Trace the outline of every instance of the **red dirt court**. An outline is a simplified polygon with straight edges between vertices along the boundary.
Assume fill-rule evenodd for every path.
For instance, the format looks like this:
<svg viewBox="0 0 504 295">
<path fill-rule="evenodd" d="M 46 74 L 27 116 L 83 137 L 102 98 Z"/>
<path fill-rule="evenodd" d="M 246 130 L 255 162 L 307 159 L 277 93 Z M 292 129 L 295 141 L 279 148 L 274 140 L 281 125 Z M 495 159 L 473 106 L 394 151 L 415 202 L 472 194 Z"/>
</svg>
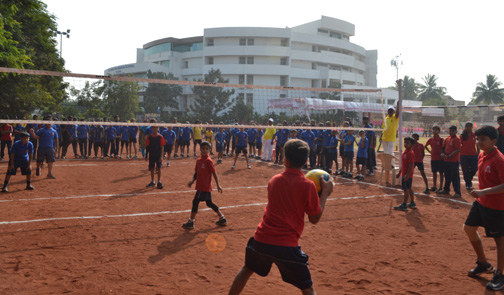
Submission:
<svg viewBox="0 0 504 295">
<path fill-rule="evenodd" d="M 230 221 L 227 227 L 215 226 L 216 215 L 201 203 L 194 230 L 186 231 L 180 226 L 187 220 L 195 190 L 186 186 L 193 174 L 195 158 L 173 159 L 170 167 L 163 167 L 162 179 L 165 186 L 162 190 L 144 188 L 150 179 L 146 161 L 140 160 L 58 160 L 54 167 L 55 180 L 45 179 L 46 169 L 42 169 L 42 176 L 34 178 L 35 191 L 24 191 L 25 179 L 19 174 L 13 177 L 9 187 L 10 192 L 1 194 L 0 231 L 0 294 L 226 294 L 237 272 L 244 262 L 244 247 L 260 221 L 266 202 L 266 187 L 270 177 L 282 171 L 283 167 L 269 163 L 253 161 L 251 170 L 246 169 L 244 159 L 240 159 L 235 170 L 231 170 L 231 158 L 225 158 L 224 163 L 216 166 L 224 193 L 213 193 L 213 199 Z M 362 182 L 340 178 L 335 179 L 336 185 L 320 223 L 314 226 L 307 222 L 300 244 L 308 255 L 315 288 L 319 294 L 495 294 L 484 289 L 491 275 L 476 279 L 469 278 L 465 273 L 474 266 L 476 258 L 462 227 L 472 202 L 471 197 L 464 189 L 462 199 L 417 194 L 418 209 L 407 212 L 395 212 L 392 207 L 402 200 L 402 190 L 379 185 L 379 172 Z M 300 294 L 295 287 L 282 282 L 277 267 L 266 277 L 252 276 L 243 294 Z M 490 262 L 496 262 L 494 241 L 485 237 L 484 243 Z M 420 174 L 415 171 L 414 191 L 420 193 L 424 188 Z M 426 169 L 430 177 L 430 158 L 425 158 Z M 2 174 L 6 171 L 7 162 L 0 164 Z"/>
</svg>

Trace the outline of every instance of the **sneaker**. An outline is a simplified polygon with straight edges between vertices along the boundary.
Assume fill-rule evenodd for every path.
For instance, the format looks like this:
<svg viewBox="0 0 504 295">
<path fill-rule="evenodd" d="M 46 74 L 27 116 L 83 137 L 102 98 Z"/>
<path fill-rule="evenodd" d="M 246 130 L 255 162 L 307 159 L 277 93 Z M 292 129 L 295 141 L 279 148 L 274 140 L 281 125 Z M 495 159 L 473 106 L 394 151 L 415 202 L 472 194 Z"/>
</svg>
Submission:
<svg viewBox="0 0 504 295">
<path fill-rule="evenodd" d="M 361 177 L 360 175 L 358 179 L 357 177 L 357 180 L 362 181 L 365 179 L 364 176 L 361 175 Z"/>
<path fill-rule="evenodd" d="M 436 191 L 437 194 L 448 195 L 449 195 L 449 192 L 446 191 L 442 189 L 438 189 L 440 190 Z"/>
<path fill-rule="evenodd" d="M 154 181 L 150 182 L 146 187 L 148 188 L 149 187 L 154 187 L 156 185 Z"/>
<path fill-rule="evenodd" d="M 183 228 L 188 229 L 194 229 L 194 222 L 192 220 L 188 220 L 187 222 L 182 225 Z"/>
<path fill-rule="evenodd" d="M 225 226 L 227 225 L 227 221 L 225 217 L 221 217 L 223 218 L 219 218 L 219 220 L 215 223 L 220 226 Z"/>
<path fill-rule="evenodd" d="M 409 208 L 413 209 L 417 209 L 416 203 L 413 201 L 409 203 L 408 206 Z"/>
<path fill-rule="evenodd" d="M 54 175 L 50 174 L 49 173 L 46 177 L 46 178 L 51 179 L 56 179 L 56 177 Z"/>
<path fill-rule="evenodd" d="M 137 159 L 139 157 L 136 155 L 132 157 L 134 158 L 132 159 Z"/>
<path fill-rule="evenodd" d="M 31 185 L 27 185 L 26 190 L 34 190 L 34 187 Z"/>
<path fill-rule="evenodd" d="M 160 189 L 162 189 L 164 187 L 162 183 L 160 182 L 157 183 L 157 188 Z"/>
<path fill-rule="evenodd" d="M 183 152 L 182 154 L 181 152 L 181 158 L 185 157 L 184 156 Z"/>
<path fill-rule="evenodd" d="M 36 168 L 36 176 L 40 176 L 40 168 Z"/>
<path fill-rule="evenodd" d="M 403 203 L 404 204 L 402 204 L 398 206 L 394 206 L 394 210 L 407 211 L 408 211 L 408 205 Z"/>
<path fill-rule="evenodd" d="M 7 187 L 3 187 L 2 190 L 2 192 L 8 192 L 8 191 Z"/>
<path fill-rule="evenodd" d="M 251 169 L 251 165 L 250 164 L 246 166 L 248 167 L 246 168 Z"/>
<path fill-rule="evenodd" d="M 167 167 L 170 167 L 170 162 L 167 162 Z"/>
<path fill-rule="evenodd" d="M 197 155 L 198 154 L 194 153 L 194 157 L 197 157 Z"/>
<path fill-rule="evenodd" d="M 461 198 L 461 195 L 459 194 L 455 194 L 454 193 L 453 198 Z"/>
<path fill-rule="evenodd" d="M 174 156 L 174 158 L 178 158 L 179 157 L 178 154 L 175 153 Z"/>
<path fill-rule="evenodd" d="M 233 164 L 231 168 L 231 169 L 235 169 L 235 164 Z"/>
<path fill-rule="evenodd" d="M 473 277 L 479 276 L 480 274 L 485 273 L 490 273 L 494 272 L 494 267 L 489 263 L 488 262 L 484 263 L 477 260 L 476 263 L 477 265 L 472 269 L 468 271 L 468 276 Z"/>
<path fill-rule="evenodd" d="M 436 187 L 432 187 L 431 186 L 430 191 L 435 192 L 437 191 L 437 188 Z"/>
<path fill-rule="evenodd" d="M 427 188 L 422 192 L 425 194 L 429 194 L 430 192 L 431 191 Z"/>
<path fill-rule="evenodd" d="M 500 290 L 504 288 L 504 276 L 501 271 L 497 270 L 494 274 L 492 280 L 487 283 L 486 286 L 487 289 L 496 291 Z"/>
<path fill-rule="evenodd" d="M 375 175 L 374 174 L 374 172 L 370 172 L 366 175 L 371 176 Z"/>
<path fill-rule="evenodd" d="M 191 156 L 188 154 L 187 157 L 188 158 Z"/>
</svg>

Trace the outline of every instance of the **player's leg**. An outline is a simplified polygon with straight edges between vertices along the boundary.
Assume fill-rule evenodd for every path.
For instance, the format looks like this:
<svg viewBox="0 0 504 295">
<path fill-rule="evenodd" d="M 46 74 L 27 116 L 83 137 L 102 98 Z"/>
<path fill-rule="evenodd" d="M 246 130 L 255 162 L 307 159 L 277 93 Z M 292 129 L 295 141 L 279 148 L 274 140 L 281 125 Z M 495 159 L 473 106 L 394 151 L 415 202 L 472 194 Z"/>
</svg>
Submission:
<svg viewBox="0 0 504 295">
<path fill-rule="evenodd" d="M 302 290 L 301 290 L 303 295 L 315 295 L 317 294 L 313 286 L 310 287 Z"/>
<path fill-rule="evenodd" d="M 464 223 L 463 227 L 464 231 L 469 239 L 470 242 L 477 256 L 478 261 L 483 263 L 487 263 L 487 259 L 485 255 L 484 249 L 482 243 L 482 241 L 478 232 L 478 226 L 470 226 Z"/>
<path fill-rule="evenodd" d="M 230 290 L 228 294 L 231 295 L 237 295 L 241 293 L 244 288 L 250 277 L 254 272 L 245 265 L 239 270 L 233 282 Z"/>
<path fill-rule="evenodd" d="M 504 236 L 502 236 L 498 238 L 494 238 L 496 244 L 497 256 L 497 270 L 498 270 L 502 273 L 504 270 Z"/>
</svg>

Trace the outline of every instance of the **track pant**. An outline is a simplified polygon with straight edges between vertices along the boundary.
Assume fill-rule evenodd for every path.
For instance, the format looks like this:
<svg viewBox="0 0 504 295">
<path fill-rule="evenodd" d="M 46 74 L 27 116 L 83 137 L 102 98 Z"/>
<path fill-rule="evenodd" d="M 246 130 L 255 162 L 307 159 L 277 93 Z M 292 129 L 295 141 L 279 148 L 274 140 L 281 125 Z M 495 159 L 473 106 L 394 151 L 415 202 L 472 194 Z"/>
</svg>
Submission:
<svg viewBox="0 0 504 295">
<path fill-rule="evenodd" d="M 460 158 L 460 164 L 461 166 L 466 187 L 472 187 L 472 180 L 478 170 L 478 155 L 461 155 Z"/>
<path fill-rule="evenodd" d="M 456 194 L 461 194 L 460 185 L 459 164 L 459 162 L 446 162 L 445 160 L 444 165 L 444 171 L 445 181 L 444 190 L 448 192 L 450 191 L 450 185 L 453 184 L 453 187 Z"/>
</svg>

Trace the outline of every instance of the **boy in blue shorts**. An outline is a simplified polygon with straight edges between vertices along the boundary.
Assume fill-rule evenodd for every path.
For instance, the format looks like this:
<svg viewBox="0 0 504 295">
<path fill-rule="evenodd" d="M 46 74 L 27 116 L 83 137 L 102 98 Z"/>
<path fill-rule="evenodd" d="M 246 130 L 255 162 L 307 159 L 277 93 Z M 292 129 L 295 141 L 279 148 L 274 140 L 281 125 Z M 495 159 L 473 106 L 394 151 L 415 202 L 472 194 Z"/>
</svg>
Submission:
<svg viewBox="0 0 504 295">
<path fill-rule="evenodd" d="M 222 164 L 224 145 L 225 147 L 226 141 L 226 136 L 222 127 L 221 127 L 217 133 L 215 134 L 216 152 L 218 153 L 218 157 L 217 164 Z"/>
<path fill-rule="evenodd" d="M 503 273 L 504 267 L 504 168 L 504 156 L 496 147 L 498 132 L 493 126 L 482 126 L 475 133 L 477 140 L 478 147 L 482 151 L 478 157 L 478 176 L 479 186 L 477 190 L 472 190 L 471 195 L 475 198 L 472 207 L 464 224 L 464 230 L 468 237 L 477 256 L 476 266 L 467 273 L 471 277 L 476 277 L 483 273 L 493 273 L 493 278 L 486 284 L 486 288 L 492 290 L 500 290 L 504 288 L 504 277 Z M 497 270 L 487 261 L 481 239 L 478 233 L 478 227 L 484 226 L 487 237 L 492 237 L 496 243 L 497 257 Z"/>
<path fill-rule="evenodd" d="M 148 168 L 151 173 L 151 182 L 145 187 L 152 187 L 156 186 L 156 183 L 154 181 L 155 167 L 157 171 L 157 177 L 158 183 L 157 183 L 157 188 L 162 189 L 163 185 L 160 180 L 161 178 L 162 159 L 165 143 L 164 138 L 158 132 L 158 126 L 152 126 L 152 133 L 146 137 L 146 156 L 145 160 L 150 162 Z M 150 123 L 154 123 L 157 121 L 151 118 Z"/>
<path fill-rule="evenodd" d="M 164 153 L 167 154 L 167 167 L 171 166 L 170 165 L 171 156 L 172 148 L 176 138 L 176 134 L 174 130 L 173 132 L 171 125 L 165 130 L 163 131 L 162 135 L 166 143 L 164 147 Z"/>
<path fill-rule="evenodd" d="M 347 130 L 347 134 L 345 136 L 342 141 L 343 146 L 344 146 L 343 150 L 344 154 L 343 161 L 344 162 L 343 167 L 344 172 L 341 174 L 343 177 L 352 178 L 353 176 L 353 168 L 354 148 L 355 138 L 353 135 L 353 130 Z"/>
<path fill-rule="evenodd" d="M 262 155 L 262 143 L 264 132 L 265 131 L 261 128 L 259 128 L 257 129 L 256 142 L 256 150 L 257 152 L 256 159 L 261 159 Z"/>
<path fill-rule="evenodd" d="M 122 158 L 123 152 L 123 148 L 126 147 L 126 155 L 127 159 L 129 155 L 129 137 L 130 139 L 129 132 L 129 127 L 127 126 L 119 126 L 120 128 L 120 135 L 121 147 L 119 155 L 119 158 Z M 127 123 L 126 119 L 122 122 Z"/>
<path fill-rule="evenodd" d="M 20 135 L 20 140 L 16 141 L 12 146 L 9 152 L 10 156 L 9 164 L 4 182 L 4 184 L 2 188 L 2 192 L 8 192 L 8 184 L 12 175 L 16 175 L 17 168 L 20 168 L 21 174 L 26 176 L 26 181 L 27 183 L 26 190 L 33 190 L 34 188 L 31 184 L 31 162 L 33 154 L 33 144 L 29 141 L 30 135 L 23 131 Z"/>
<path fill-rule="evenodd" d="M 247 168 L 251 170 L 251 168 L 247 154 L 247 142 L 248 136 L 247 132 L 244 131 L 244 128 L 240 128 L 238 132 L 235 135 L 236 140 L 235 153 L 234 162 L 231 168 L 231 169 L 235 169 L 235 165 L 238 157 L 240 153 L 243 153 L 247 164 Z"/>
<path fill-rule="evenodd" d="M 137 152 L 137 135 L 139 130 L 139 126 L 128 126 L 129 140 L 129 149 L 130 155 L 129 153 L 128 158 L 138 159 Z M 134 123 L 136 119 L 132 118 L 129 122 Z M 133 148 L 134 150 L 134 156 L 133 153 Z"/>
<path fill-rule="evenodd" d="M 415 142 L 413 138 L 407 136 L 404 140 L 404 149 L 402 156 L 401 167 L 396 177 L 399 178 L 400 175 L 402 178 L 402 188 L 404 191 L 404 198 L 402 204 L 394 207 L 395 210 L 408 211 L 408 207 L 416 210 L 416 205 L 414 201 L 414 193 L 412 189 L 412 181 L 414 170 L 415 155 L 412 149 Z M 408 199 L 412 200 L 408 203 Z"/>
<path fill-rule="evenodd" d="M 339 167 L 338 166 L 337 156 L 338 148 L 338 143 L 337 130 L 332 130 L 331 133 L 331 137 L 329 145 L 327 147 L 328 151 L 329 163 L 327 167 L 326 168 L 326 172 L 330 173 L 329 171 L 333 172 L 332 171 L 332 166 L 334 161 L 335 163 L 335 170 L 333 171 L 337 171 Z"/>
<path fill-rule="evenodd" d="M 334 184 L 330 181 L 323 181 L 322 192 L 320 198 L 312 181 L 306 179 L 301 169 L 307 162 L 309 155 L 309 145 L 304 141 L 295 139 L 288 141 L 285 145 L 285 157 L 284 164 L 286 169 L 283 173 L 276 175 L 268 182 L 268 202 L 261 221 L 258 226 L 253 237 L 249 239 L 246 249 L 245 263 L 236 276 L 229 292 L 230 295 L 240 294 L 252 274 L 256 273 L 261 276 L 267 276 L 273 263 L 276 264 L 284 281 L 295 286 L 301 290 L 302 294 L 316 294 L 308 265 L 308 257 L 299 246 L 299 240 L 304 228 L 305 212 L 312 224 L 318 223 L 323 213 L 326 201 L 333 189 Z"/>
<path fill-rule="evenodd" d="M 193 229 L 196 215 L 198 211 L 199 203 L 205 201 L 207 206 L 219 215 L 219 220 L 215 223 L 220 226 L 226 226 L 228 222 L 216 204 L 212 203 L 211 193 L 212 191 L 211 180 L 213 176 L 217 185 L 218 192 L 222 193 L 222 187 L 220 186 L 218 176 L 212 160 L 209 155 L 211 148 L 210 142 L 205 141 L 200 144 L 200 156 L 196 162 L 195 172 L 192 180 L 188 183 L 188 187 L 191 187 L 196 180 L 196 193 L 194 198 L 190 217 L 188 221 L 182 225 L 183 228 L 188 229 Z"/>
</svg>

